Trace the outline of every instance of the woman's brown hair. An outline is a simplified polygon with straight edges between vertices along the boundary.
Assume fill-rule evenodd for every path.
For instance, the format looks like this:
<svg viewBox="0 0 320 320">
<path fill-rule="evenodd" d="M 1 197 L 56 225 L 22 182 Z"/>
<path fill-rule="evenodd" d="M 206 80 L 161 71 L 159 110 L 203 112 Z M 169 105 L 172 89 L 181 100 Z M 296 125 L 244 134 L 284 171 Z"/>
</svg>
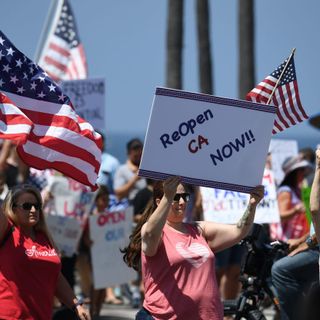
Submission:
<svg viewBox="0 0 320 320">
<path fill-rule="evenodd" d="M 155 181 L 153 188 L 153 196 L 148 203 L 139 221 L 131 235 L 129 237 L 129 245 L 120 251 L 124 254 L 123 259 L 128 266 L 133 268 L 138 271 L 140 267 L 141 251 L 141 230 L 142 226 L 146 223 L 151 215 L 157 207 L 156 200 L 161 199 L 164 193 L 163 190 L 163 181 Z"/>
<path fill-rule="evenodd" d="M 7 218 L 11 220 L 14 225 L 18 226 L 18 222 L 15 214 L 13 209 L 16 204 L 17 200 L 22 194 L 29 193 L 34 195 L 40 205 L 39 214 L 39 221 L 34 227 L 35 231 L 40 231 L 46 235 L 49 241 L 53 248 L 55 248 L 58 253 L 57 248 L 50 233 L 46 224 L 43 209 L 43 201 L 40 192 L 36 188 L 31 185 L 26 184 L 22 184 L 13 187 L 7 194 L 2 204 L 3 212 Z"/>
</svg>

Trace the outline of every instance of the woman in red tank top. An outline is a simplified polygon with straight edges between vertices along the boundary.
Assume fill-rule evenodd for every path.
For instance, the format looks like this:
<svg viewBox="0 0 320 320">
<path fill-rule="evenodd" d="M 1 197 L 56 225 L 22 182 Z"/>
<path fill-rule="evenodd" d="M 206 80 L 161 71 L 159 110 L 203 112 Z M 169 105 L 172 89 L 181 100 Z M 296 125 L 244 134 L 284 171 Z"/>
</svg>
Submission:
<svg viewBox="0 0 320 320">
<path fill-rule="evenodd" d="M 54 243 L 47 229 L 42 208 L 42 199 L 38 190 L 29 185 L 18 185 L 9 191 L 3 203 L 0 215 L 0 319 L 21 320 L 37 319 L 42 320 L 51 319 L 54 295 L 58 298 L 63 304 L 73 310 L 81 320 L 89 319 L 88 312 L 77 299 L 69 285 L 61 273 L 61 263 Z"/>
<path fill-rule="evenodd" d="M 138 269 L 141 262 L 145 291 L 145 297 L 143 308 L 137 314 L 136 319 L 159 319 L 221 320 L 224 316 L 215 277 L 214 262 L 214 253 L 234 245 L 247 235 L 252 225 L 256 207 L 263 196 L 264 192 L 263 186 L 255 187 L 251 194 L 248 206 L 243 216 L 236 225 L 229 225 L 203 221 L 192 223 L 184 223 L 183 220 L 189 195 L 185 186 L 181 184 L 179 177 L 170 177 L 164 183 L 156 181 L 153 191 L 153 197 L 136 228 L 130 238 L 129 246 L 123 250 L 125 262 L 131 267 Z"/>
</svg>

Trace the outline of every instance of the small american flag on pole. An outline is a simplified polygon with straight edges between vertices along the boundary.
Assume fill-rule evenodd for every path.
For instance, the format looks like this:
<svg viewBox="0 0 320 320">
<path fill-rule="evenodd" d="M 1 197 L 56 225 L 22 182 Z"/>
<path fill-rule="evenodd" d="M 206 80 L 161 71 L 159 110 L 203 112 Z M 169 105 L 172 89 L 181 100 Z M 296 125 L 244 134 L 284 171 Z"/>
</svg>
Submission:
<svg viewBox="0 0 320 320">
<path fill-rule="evenodd" d="M 97 176 L 100 164 L 102 140 L 100 135 L 94 131 L 91 125 L 77 115 L 68 97 L 63 93 L 58 85 L 38 66 L 17 49 L 0 30 L 0 138 L 13 140 L 18 143 L 17 150 L 20 157 L 27 165 L 41 170 L 51 168 L 56 170 L 78 181 L 95 189 Z"/>
<path fill-rule="evenodd" d="M 250 101 L 269 104 L 270 99 L 277 108 L 272 134 L 278 133 L 309 118 L 301 104 L 296 76 L 293 54 L 287 59 L 274 71 L 261 82 L 252 90 L 247 94 L 246 99 Z"/>
<path fill-rule="evenodd" d="M 40 56 L 38 64 L 45 70 L 52 79 L 56 81 L 67 80 L 82 79 L 87 78 L 87 68 L 86 59 L 83 47 L 80 41 L 74 16 L 68 0 L 60 0 L 57 7 L 50 31 Z"/>
</svg>

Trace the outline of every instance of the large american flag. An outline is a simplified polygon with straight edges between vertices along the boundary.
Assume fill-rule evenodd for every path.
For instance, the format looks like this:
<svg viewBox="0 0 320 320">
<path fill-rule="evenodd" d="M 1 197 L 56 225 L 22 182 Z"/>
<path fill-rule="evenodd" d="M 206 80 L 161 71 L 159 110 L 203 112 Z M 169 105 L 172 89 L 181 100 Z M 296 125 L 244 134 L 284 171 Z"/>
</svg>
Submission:
<svg viewBox="0 0 320 320">
<path fill-rule="evenodd" d="M 0 30 L 0 138 L 18 141 L 17 151 L 23 161 L 29 166 L 40 169 L 52 168 L 94 189 L 100 164 L 102 140 L 99 134 L 95 132 L 91 125 L 77 115 L 68 97 L 63 93 L 58 85 L 50 78 L 46 72 L 17 49 Z"/>
<path fill-rule="evenodd" d="M 309 118 L 301 104 L 296 76 L 294 60 L 293 56 L 287 59 L 273 72 L 268 76 L 246 95 L 246 99 L 254 102 L 263 103 L 267 103 L 269 98 L 270 97 L 275 86 L 277 86 L 273 95 L 271 101 L 277 108 L 272 134 L 278 133 Z M 288 59 L 290 60 L 285 71 L 277 85 L 278 80 L 287 63 Z"/>
<path fill-rule="evenodd" d="M 83 79 L 87 77 L 87 68 L 86 59 L 83 47 L 80 41 L 74 17 L 69 2 L 66 0 L 60 0 L 58 4 L 55 16 L 52 23 L 51 29 L 41 53 L 38 64 L 44 69 L 53 80 L 58 81 L 64 80 Z"/>
</svg>

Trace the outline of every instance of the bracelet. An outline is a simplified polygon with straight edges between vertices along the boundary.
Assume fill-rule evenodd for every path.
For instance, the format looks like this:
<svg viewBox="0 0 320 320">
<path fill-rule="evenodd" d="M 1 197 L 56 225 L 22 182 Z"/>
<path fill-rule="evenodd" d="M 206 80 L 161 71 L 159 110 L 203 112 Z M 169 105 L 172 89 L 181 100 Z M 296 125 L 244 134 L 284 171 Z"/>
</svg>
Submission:
<svg viewBox="0 0 320 320">
<path fill-rule="evenodd" d="M 316 237 L 310 236 L 308 236 L 308 237 L 305 242 L 306 242 L 307 245 L 309 249 L 312 249 L 316 247 L 317 245 L 317 241 Z"/>
</svg>

